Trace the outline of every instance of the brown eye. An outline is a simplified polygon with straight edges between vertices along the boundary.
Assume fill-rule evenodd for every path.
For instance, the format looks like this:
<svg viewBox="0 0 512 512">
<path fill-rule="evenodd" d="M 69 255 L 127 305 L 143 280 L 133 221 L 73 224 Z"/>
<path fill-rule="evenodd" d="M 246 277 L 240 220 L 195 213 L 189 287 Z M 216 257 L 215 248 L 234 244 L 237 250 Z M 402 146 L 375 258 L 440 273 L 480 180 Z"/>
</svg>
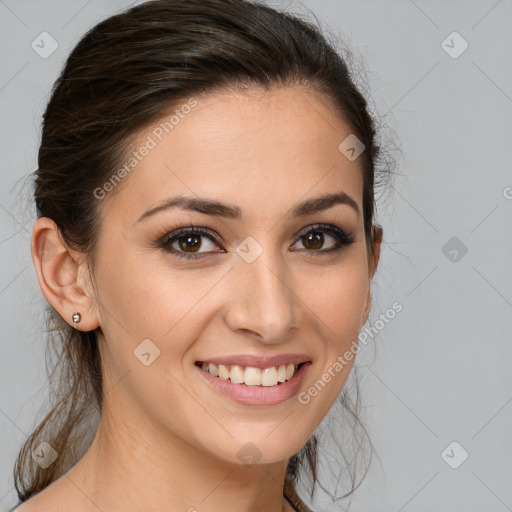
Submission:
<svg viewBox="0 0 512 512">
<path fill-rule="evenodd" d="M 196 252 L 201 246 L 201 236 L 191 235 L 182 235 L 177 239 L 180 249 L 186 252 Z"/>
<path fill-rule="evenodd" d="M 159 245 L 165 250 L 175 256 L 181 258 L 198 259 L 204 257 L 210 252 L 221 252 L 215 249 L 219 246 L 214 237 L 208 230 L 192 227 L 178 230 L 165 236 Z"/>
<path fill-rule="evenodd" d="M 303 246 L 303 249 L 307 252 L 322 254 L 336 251 L 353 243 L 354 239 L 352 233 L 348 233 L 333 225 L 316 225 L 302 232 L 298 241 L 293 247 L 297 249 L 296 244 L 300 242 Z M 329 238 L 331 241 L 327 249 L 322 249 L 325 243 L 329 242 Z"/>
<path fill-rule="evenodd" d="M 317 231 L 312 231 L 301 238 L 303 244 L 307 249 L 318 250 L 322 248 L 324 242 L 324 238 L 322 233 Z"/>
</svg>

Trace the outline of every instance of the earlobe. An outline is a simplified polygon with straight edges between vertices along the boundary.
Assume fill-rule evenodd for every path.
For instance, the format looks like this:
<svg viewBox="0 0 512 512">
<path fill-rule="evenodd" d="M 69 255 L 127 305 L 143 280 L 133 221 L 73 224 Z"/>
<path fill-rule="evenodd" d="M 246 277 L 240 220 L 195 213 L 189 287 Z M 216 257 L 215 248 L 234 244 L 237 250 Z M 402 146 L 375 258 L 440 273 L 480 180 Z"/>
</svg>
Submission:
<svg viewBox="0 0 512 512">
<path fill-rule="evenodd" d="M 34 226 L 32 236 L 31 253 L 41 291 L 48 301 L 69 325 L 75 326 L 73 319 L 74 313 L 79 312 L 81 316 L 80 330 L 87 331 L 94 330 L 99 324 L 93 305 L 93 301 L 87 292 L 79 283 L 78 278 L 79 274 L 85 270 L 85 262 L 79 261 L 75 252 L 70 250 L 63 239 L 59 228 L 52 219 L 42 217 L 37 220 Z"/>
</svg>

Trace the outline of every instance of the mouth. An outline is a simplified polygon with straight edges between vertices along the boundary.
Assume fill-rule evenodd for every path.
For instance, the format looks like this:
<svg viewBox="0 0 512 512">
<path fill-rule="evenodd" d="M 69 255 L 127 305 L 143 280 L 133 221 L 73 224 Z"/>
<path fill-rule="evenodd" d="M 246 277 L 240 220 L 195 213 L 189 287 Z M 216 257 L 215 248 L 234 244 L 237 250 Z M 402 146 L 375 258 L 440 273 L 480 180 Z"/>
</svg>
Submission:
<svg viewBox="0 0 512 512">
<path fill-rule="evenodd" d="M 194 364 L 204 372 L 215 378 L 235 384 L 247 386 L 270 387 L 279 386 L 292 379 L 293 377 L 306 362 L 296 364 L 292 363 L 275 366 L 271 366 L 263 369 L 249 366 L 233 365 L 209 363 L 202 361 L 198 361 Z"/>
<path fill-rule="evenodd" d="M 298 394 L 312 361 L 284 364 L 277 366 L 269 366 L 265 364 L 266 368 L 260 368 L 247 366 L 220 364 L 210 362 L 196 361 L 195 367 L 201 382 L 204 382 L 208 390 L 218 396 L 222 396 L 239 405 L 248 406 L 275 406 L 289 401 Z"/>
</svg>

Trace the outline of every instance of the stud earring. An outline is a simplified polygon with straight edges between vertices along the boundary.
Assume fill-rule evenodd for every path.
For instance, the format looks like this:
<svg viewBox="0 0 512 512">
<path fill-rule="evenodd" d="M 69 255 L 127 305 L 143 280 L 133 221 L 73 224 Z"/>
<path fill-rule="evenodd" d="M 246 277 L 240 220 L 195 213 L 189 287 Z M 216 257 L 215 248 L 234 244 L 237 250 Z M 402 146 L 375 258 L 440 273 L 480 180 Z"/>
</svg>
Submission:
<svg viewBox="0 0 512 512">
<path fill-rule="evenodd" d="M 81 318 L 81 314 L 79 312 L 75 312 L 72 316 L 72 320 L 74 324 L 75 329 L 76 328 L 76 324 L 80 322 Z"/>
</svg>

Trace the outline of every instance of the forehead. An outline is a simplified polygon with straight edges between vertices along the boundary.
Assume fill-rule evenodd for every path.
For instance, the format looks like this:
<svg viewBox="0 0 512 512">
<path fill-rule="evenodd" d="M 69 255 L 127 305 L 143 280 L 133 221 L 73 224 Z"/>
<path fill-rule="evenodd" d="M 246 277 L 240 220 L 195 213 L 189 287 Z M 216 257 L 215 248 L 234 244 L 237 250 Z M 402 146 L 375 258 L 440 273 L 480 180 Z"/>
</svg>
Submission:
<svg viewBox="0 0 512 512">
<path fill-rule="evenodd" d="M 262 200 L 266 203 L 265 213 L 279 215 L 301 199 L 341 190 L 352 196 L 362 209 L 363 180 L 360 159 L 349 161 L 339 149 L 339 145 L 351 132 L 350 126 L 334 111 L 325 98 L 310 90 L 294 87 L 288 87 L 267 91 L 256 89 L 243 93 L 221 92 L 195 99 L 195 103 L 183 99 L 183 105 L 196 105 L 191 108 L 182 108 L 178 105 L 140 133 L 126 157 L 125 163 L 131 158 L 133 164 L 117 191 L 104 206 L 109 209 L 113 208 L 134 222 L 148 207 L 171 196 L 180 195 L 206 197 L 240 205 L 243 211 L 253 208 L 261 212 Z"/>
</svg>

